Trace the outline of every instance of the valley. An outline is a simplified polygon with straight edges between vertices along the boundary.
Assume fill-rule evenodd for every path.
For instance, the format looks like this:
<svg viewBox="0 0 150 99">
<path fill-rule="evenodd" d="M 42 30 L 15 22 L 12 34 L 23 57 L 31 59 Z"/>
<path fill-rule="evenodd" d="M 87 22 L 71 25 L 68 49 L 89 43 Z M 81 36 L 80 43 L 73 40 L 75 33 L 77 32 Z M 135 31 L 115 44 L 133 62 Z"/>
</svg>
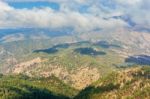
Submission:
<svg viewBox="0 0 150 99">
<path fill-rule="evenodd" d="M 0 0 L 0 99 L 150 99 L 150 12 L 150 0 Z"/>
<path fill-rule="evenodd" d="M 55 85 L 53 81 L 46 85 L 51 89 L 46 88 L 40 93 L 44 95 L 46 90 L 50 92 L 50 94 L 47 93 L 46 97 L 52 97 L 58 99 L 67 99 L 71 98 L 80 99 L 99 99 L 114 97 L 128 97 L 120 95 L 126 93 L 126 95 L 135 94 L 134 97 L 136 97 L 136 94 L 140 94 L 141 98 L 141 91 L 135 93 L 140 87 L 138 87 L 128 94 L 126 90 L 130 91 L 134 86 L 134 84 L 143 83 L 147 88 L 143 86 L 142 91 L 144 90 L 145 96 L 146 98 L 150 96 L 146 90 L 149 90 L 149 71 L 146 74 L 148 78 L 141 78 L 141 73 L 138 75 L 138 73 L 141 72 L 143 77 L 143 68 L 150 65 L 149 62 L 149 57 L 150 56 L 143 54 L 147 52 L 140 52 L 139 54 L 140 49 L 136 51 L 136 50 L 132 51 L 129 46 L 127 50 L 123 42 L 113 41 L 101 40 L 95 40 L 79 41 L 73 40 L 69 37 L 57 36 L 52 39 L 46 38 L 41 38 L 22 40 L 11 41 L 1 42 L 1 50 L 0 54 L 1 62 L 0 71 L 4 75 L 1 79 L 5 81 L 8 79 L 13 79 L 9 80 L 18 83 L 20 80 L 24 82 L 24 79 L 18 77 L 18 75 L 27 76 L 25 83 L 30 84 L 30 87 L 34 88 L 30 90 L 31 96 L 35 97 L 32 93 L 33 90 L 38 87 L 31 84 L 37 83 L 40 87 L 39 91 L 46 87 L 37 82 L 47 83 L 47 80 L 42 79 L 54 80 L 50 78 L 53 77 L 60 80 L 59 84 L 54 88 L 62 88 L 60 84 L 64 84 L 72 89 L 66 89 L 72 94 L 68 95 L 66 91 L 59 93 L 63 95 L 51 95 L 51 91 L 53 92 L 50 84 Z M 14 97 L 26 97 L 27 92 L 23 94 L 16 91 L 19 89 L 15 89 L 5 88 L 10 91 L 10 94 L 14 93 L 17 95 Z M 10 75 L 17 75 L 13 78 L 8 76 Z M 22 86 L 17 86 L 17 88 L 22 89 Z M 4 89 L 1 89 L 1 93 L 5 92 Z M 103 81 L 103 79 L 107 79 L 109 81 Z M 3 95 L 0 97 L 4 97 L 8 95 Z M 140 77 L 137 77 L 132 75 L 137 75 Z M 141 83 L 141 79 L 145 80 Z M 127 86 L 131 86 L 130 90 Z M 40 99 L 44 96 L 40 96 L 41 98 L 36 99 Z M 64 41 L 66 43 L 60 43 Z M 126 86 L 130 82 L 132 83 Z M 58 94 L 57 90 L 55 94 Z"/>
</svg>

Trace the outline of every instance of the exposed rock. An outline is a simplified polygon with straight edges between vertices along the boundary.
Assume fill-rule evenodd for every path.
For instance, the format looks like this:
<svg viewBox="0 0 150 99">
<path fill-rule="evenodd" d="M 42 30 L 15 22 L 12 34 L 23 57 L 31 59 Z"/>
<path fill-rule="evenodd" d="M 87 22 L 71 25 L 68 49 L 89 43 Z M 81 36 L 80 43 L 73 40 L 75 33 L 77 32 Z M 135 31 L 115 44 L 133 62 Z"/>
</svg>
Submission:
<svg viewBox="0 0 150 99">
<path fill-rule="evenodd" d="M 49 65 L 47 68 L 45 66 L 43 70 L 42 67 L 44 66 L 40 65 L 46 61 L 48 60 L 43 60 L 39 57 L 37 58 L 36 58 L 30 61 L 25 62 L 15 65 L 16 66 L 12 69 L 12 73 L 19 74 L 19 73 L 23 73 L 29 76 L 35 76 L 48 77 L 53 75 L 57 77 L 61 80 L 62 80 L 66 83 L 70 84 L 73 87 L 77 89 L 82 89 L 86 87 L 100 78 L 100 74 L 97 68 L 83 67 L 76 69 L 78 70 L 73 70 L 69 71 L 63 67 L 56 65 L 55 66 L 50 64 Z"/>
</svg>

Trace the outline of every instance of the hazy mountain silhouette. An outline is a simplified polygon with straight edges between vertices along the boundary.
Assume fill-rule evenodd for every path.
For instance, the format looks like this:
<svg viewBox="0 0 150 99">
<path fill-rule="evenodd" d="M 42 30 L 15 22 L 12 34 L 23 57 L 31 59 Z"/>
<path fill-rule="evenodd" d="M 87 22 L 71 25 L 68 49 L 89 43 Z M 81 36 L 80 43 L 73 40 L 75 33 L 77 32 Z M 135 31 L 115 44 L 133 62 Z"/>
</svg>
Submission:
<svg viewBox="0 0 150 99">
<path fill-rule="evenodd" d="M 150 65 L 150 56 L 146 55 L 134 55 L 136 56 L 131 56 L 125 59 L 125 62 L 133 63 L 141 65 Z"/>
</svg>

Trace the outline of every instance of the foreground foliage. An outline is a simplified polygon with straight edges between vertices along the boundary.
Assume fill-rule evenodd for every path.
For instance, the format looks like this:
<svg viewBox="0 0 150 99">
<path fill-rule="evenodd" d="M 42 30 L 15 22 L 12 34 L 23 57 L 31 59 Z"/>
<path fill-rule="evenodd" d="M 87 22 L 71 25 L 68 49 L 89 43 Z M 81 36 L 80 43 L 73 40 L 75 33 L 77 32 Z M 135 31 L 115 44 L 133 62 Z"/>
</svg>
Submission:
<svg viewBox="0 0 150 99">
<path fill-rule="evenodd" d="M 76 94 L 77 92 L 78 91 L 66 85 L 58 79 L 57 78 L 53 76 L 48 78 L 38 78 L 40 79 L 34 78 L 28 78 L 30 77 L 19 75 L 21 76 L 2 76 L 1 74 L 0 81 L 0 99 L 66 99 L 70 98 Z"/>
<path fill-rule="evenodd" d="M 82 90 L 75 98 L 76 99 L 150 99 L 150 67 L 141 67 L 143 68 L 137 67 L 138 68 L 134 67 L 136 68 L 132 68 L 125 70 L 121 71 L 118 73 L 114 72 L 105 77 L 102 78 L 88 87 Z"/>
<path fill-rule="evenodd" d="M 31 78 L 27 76 L 21 75 L 6 76 L 0 75 L 0 99 L 74 99 L 124 99 L 150 99 L 150 67 L 146 66 L 142 67 L 134 67 L 128 68 L 124 70 L 120 70 L 119 72 L 113 72 L 106 76 L 104 76 L 97 81 L 93 83 L 89 86 L 79 92 L 79 91 L 65 84 L 57 78 L 54 76 L 48 77 L 50 78 Z"/>
</svg>

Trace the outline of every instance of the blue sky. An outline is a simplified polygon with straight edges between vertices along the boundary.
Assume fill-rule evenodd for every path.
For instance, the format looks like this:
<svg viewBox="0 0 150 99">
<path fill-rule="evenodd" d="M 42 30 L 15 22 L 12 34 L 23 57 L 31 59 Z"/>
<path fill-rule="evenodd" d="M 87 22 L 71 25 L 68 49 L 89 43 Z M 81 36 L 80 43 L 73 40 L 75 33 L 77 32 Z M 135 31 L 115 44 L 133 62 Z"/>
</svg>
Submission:
<svg viewBox="0 0 150 99">
<path fill-rule="evenodd" d="M 27 28 L 25 27 L 34 28 L 47 28 L 51 29 L 68 28 L 72 28 L 76 32 L 91 32 L 98 29 L 101 30 L 107 30 L 112 31 L 118 29 L 116 28 L 134 29 L 138 28 L 143 29 L 149 29 L 150 25 L 150 19 L 149 21 L 150 16 L 149 11 L 150 13 L 150 1 L 148 0 L 4 0 L 0 1 L 0 28 Z"/>
<path fill-rule="evenodd" d="M 36 8 L 49 7 L 56 10 L 59 10 L 59 4 L 54 2 L 42 1 L 32 2 L 29 1 L 25 2 L 7 2 L 9 5 L 17 9 L 29 8 L 28 9 Z"/>
</svg>

